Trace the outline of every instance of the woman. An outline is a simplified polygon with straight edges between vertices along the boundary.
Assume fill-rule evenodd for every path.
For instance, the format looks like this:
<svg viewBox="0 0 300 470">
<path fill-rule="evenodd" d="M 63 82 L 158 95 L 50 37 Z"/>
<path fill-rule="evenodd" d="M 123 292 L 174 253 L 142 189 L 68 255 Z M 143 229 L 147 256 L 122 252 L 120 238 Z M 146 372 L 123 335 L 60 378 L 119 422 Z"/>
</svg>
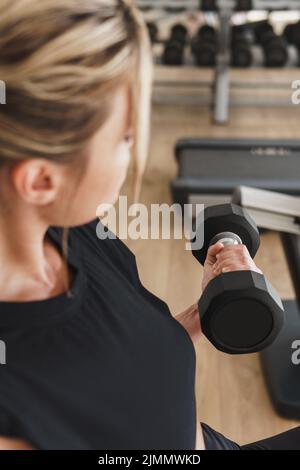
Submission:
<svg viewBox="0 0 300 470">
<path fill-rule="evenodd" d="M 96 235 L 98 221 L 94 212 L 100 203 L 115 203 L 126 175 L 132 149 L 136 196 L 138 195 L 147 149 L 151 80 L 151 56 L 146 32 L 141 16 L 128 0 L 2 0 L 0 23 L 0 78 L 7 83 L 6 105 L 0 106 L 0 256 L 2 267 L 0 274 L 0 336 L 6 347 L 6 364 L 0 368 L 0 449 L 200 449 L 234 445 L 206 425 L 197 423 L 194 391 L 195 367 L 194 344 L 200 336 L 199 315 L 195 304 L 174 319 L 165 303 L 144 288 L 139 279 L 134 254 L 118 239 L 99 240 Z M 257 269 L 244 247 L 236 249 L 217 244 L 211 248 L 205 267 L 203 286 L 224 269 Z"/>
</svg>

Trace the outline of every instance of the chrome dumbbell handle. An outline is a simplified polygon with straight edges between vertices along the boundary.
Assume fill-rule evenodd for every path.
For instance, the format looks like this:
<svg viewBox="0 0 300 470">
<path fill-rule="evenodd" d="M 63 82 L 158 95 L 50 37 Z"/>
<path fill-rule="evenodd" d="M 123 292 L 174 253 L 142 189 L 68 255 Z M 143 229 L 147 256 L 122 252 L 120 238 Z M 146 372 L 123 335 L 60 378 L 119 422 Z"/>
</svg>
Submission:
<svg viewBox="0 0 300 470">
<path fill-rule="evenodd" d="M 244 244 L 239 236 L 232 232 L 221 232 L 216 235 L 212 238 L 210 242 L 210 246 L 218 242 L 222 242 L 224 246 L 229 245 L 233 245 Z"/>
</svg>

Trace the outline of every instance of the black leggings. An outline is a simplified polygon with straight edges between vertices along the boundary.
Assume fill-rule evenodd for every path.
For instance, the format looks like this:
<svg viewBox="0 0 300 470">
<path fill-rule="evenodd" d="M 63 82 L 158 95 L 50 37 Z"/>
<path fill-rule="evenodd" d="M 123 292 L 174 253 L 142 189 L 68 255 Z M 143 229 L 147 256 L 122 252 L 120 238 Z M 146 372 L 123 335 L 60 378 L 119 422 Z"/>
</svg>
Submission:
<svg viewBox="0 0 300 470">
<path fill-rule="evenodd" d="M 214 430 L 205 423 L 201 423 L 206 450 L 300 450 L 300 426 L 269 438 L 245 445 L 241 446 L 227 438 L 220 433 Z"/>
</svg>

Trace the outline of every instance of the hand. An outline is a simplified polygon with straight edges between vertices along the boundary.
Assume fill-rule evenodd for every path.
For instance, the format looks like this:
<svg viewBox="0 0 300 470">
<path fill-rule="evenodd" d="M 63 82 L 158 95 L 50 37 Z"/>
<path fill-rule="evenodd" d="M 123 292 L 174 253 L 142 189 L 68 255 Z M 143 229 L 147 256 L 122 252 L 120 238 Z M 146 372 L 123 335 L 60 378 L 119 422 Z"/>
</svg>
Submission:
<svg viewBox="0 0 300 470">
<path fill-rule="evenodd" d="M 255 264 L 248 251 L 247 247 L 244 245 L 228 245 L 224 246 L 220 241 L 209 248 L 204 265 L 204 273 L 202 283 L 202 290 L 204 290 L 210 281 L 221 273 L 244 270 L 250 270 L 258 272 L 262 274 L 262 272 Z"/>
</svg>

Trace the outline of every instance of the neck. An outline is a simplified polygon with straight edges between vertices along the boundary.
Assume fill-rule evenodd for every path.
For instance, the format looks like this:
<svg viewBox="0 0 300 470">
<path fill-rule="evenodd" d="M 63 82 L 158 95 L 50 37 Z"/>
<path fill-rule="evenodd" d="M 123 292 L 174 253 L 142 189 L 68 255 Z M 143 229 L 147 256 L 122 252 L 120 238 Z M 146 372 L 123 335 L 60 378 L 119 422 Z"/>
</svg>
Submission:
<svg viewBox="0 0 300 470">
<path fill-rule="evenodd" d="M 5 218 L 0 215 L 0 264 L 4 268 L 0 270 L 0 299 L 5 300 L 10 300 L 15 299 L 19 300 L 38 299 L 53 295 L 58 292 L 65 289 L 61 281 L 64 264 L 59 253 L 52 243 L 45 237 L 48 226 L 34 215 L 26 211 L 26 216 L 14 213 L 12 214 L 5 214 Z"/>
</svg>

